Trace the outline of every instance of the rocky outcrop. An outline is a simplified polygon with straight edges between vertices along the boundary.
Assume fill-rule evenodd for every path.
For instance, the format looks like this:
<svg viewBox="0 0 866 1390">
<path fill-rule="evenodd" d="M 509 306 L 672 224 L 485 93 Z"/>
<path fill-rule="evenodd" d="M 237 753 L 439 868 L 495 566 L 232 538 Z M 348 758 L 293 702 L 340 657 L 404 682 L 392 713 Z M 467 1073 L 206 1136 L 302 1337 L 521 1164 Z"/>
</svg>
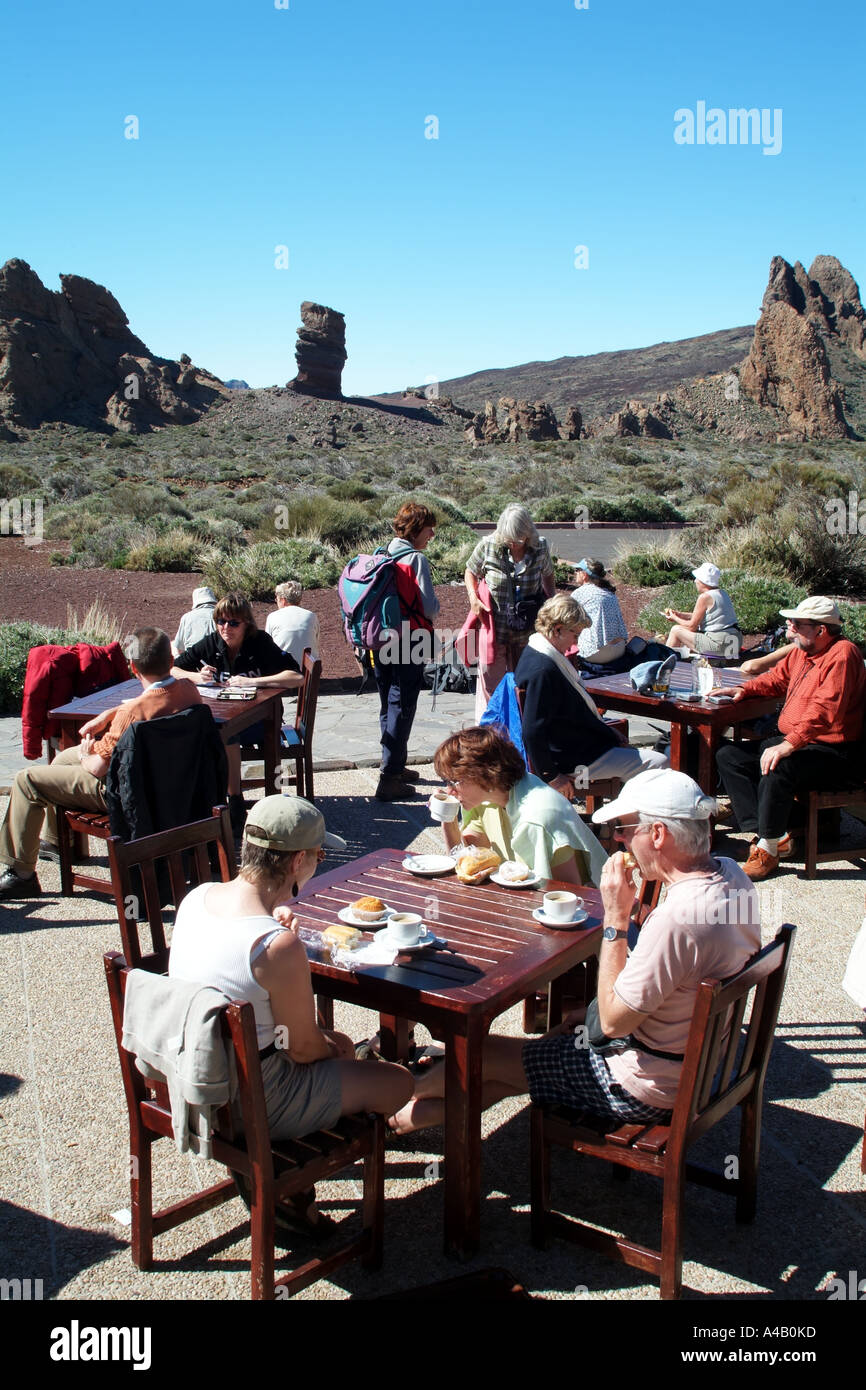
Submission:
<svg viewBox="0 0 866 1390">
<path fill-rule="evenodd" d="M 299 329 L 295 353 L 298 369 L 296 377 L 286 385 L 298 392 L 327 399 L 342 399 L 341 376 L 347 356 L 345 344 L 345 319 L 342 313 L 322 305 L 306 301 L 300 305 L 302 324 Z"/>
<path fill-rule="evenodd" d="M 156 357 L 129 329 L 128 320 L 117 300 L 106 288 L 78 275 L 62 275 L 60 292 L 47 290 L 27 263 L 15 258 L 0 268 L 0 421 L 35 429 L 45 421 L 61 421 L 94 429 L 110 426 L 135 433 L 169 423 L 185 423 L 199 418 L 214 401 L 226 395 L 228 390 L 212 374 L 194 367 L 187 356 L 176 362 Z"/>
<path fill-rule="evenodd" d="M 582 413 L 575 405 L 567 408 L 565 419 L 559 430 L 560 438 L 567 441 L 579 440 L 581 436 L 582 424 Z"/>
<path fill-rule="evenodd" d="M 845 417 L 842 394 L 833 377 L 827 348 L 835 341 L 859 356 L 864 355 L 866 319 L 855 281 L 834 257 L 821 256 L 814 260 L 808 274 L 798 261 L 793 267 L 781 257 L 774 257 L 752 346 L 738 377 L 742 388 L 755 403 L 776 413 L 779 428 L 791 438 L 843 438 L 852 433 Z"/>
<path fill-rule="evenodd" d="M 487 401 L 484 412 L 476 414 L 465 430 L 465 437 L 473 444 L 516 443 L 522 440 L 555 440 L 560 438 L 559 426 L 552 408 L 544 402 L 517 401 L 509 397 L 501 397 L 496 406 Z"/>
<path fill-rule="evenodd" d="M 638 400 L 628 401 L 622 410 L 609 417 L 598 417 L 592 421 L 586 432 L 590 437 L 605 438 L 646 437 L 671 439 L 674 435 L 672 424 L 674 413 L 673 403 L 669 393 L 659 394 L 654 405 L 650 407 Z"/>
</svg>

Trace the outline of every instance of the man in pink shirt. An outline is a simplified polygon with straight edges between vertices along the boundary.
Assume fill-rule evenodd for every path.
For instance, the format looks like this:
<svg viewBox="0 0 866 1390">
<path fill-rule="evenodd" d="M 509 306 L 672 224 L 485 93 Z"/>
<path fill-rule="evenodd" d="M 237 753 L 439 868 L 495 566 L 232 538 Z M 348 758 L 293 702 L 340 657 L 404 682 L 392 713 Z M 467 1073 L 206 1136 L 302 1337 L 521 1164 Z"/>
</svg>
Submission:
<svg viewBox="0 0 866 1390">
<path fill-rule="evenodd" d="M 621 1122 L 667 1123 L 676 1098 L 683 1058 L 699 986 L 705 978 L 725 978 L 738 972 L 761 947 L 757 892 L 736 862 L 710 856 L 710 818 L 717 806 L 689 776 L 669 769 L 652 769 L 626 782 L 618 798 L 594 813 L 594 822 L 614 821 L 616 836 L 635 863 L 630 866 L 624 853 L 614 853 L 606 863 L 601 876 L 604 922 L 597 997 L 586 1014 L 593 1046 L 574 1015 L 539 1041 L 490 1036 L 484 1054 L 483 1104 L 528 1092 L 538 1105 L 566 1105 Z M 443 1122 L 445 1065 L 436 1065 L 419 1078 L 412 1100 L 389 1121 L 399 1133 Z M 661 880 L 666 886 L 665 897 L 645 922 L 629 955 L 628 940 L 634 897 L 633 866 L 646 880 Z"/>
<path fill-rule="evenodd" d="M 717 765 L 740 829 L 756 833 L 744 871 L 754 882 L 768 877 L 791 850 L 788 827 L 795 794 L 807 790 L 845 790 L 863 778 L 862 741 L 866 669 L 856 645 L 841 636 L 841 616 L 835 603 L 825 596 L 810 596 L 792 610 L 781 610 L 792 646 L 776 666 L 742 685 L 732 699 L 779 694 L 785 701 L 778 718 L 778 732 L 758 743 L 723 743 L 717 754 Z"/>
</svg>

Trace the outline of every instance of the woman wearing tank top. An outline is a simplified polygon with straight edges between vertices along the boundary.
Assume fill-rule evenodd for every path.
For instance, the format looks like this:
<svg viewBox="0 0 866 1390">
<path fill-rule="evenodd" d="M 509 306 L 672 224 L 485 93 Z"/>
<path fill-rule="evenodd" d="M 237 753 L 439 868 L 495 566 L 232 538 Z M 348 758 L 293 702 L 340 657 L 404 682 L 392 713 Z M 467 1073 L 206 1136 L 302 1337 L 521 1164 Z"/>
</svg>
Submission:
<svg viewBox="0 0 866 1390">
<path fill-rule="evenodd" d="M 717 566 L 707 562 L 692 571 L 699 596 L 691 613 L 683 613 L 670 608 L 664 610 L 664 616 L 674 623 L 665 640 L 668 646 L 681 647 L 700 653 L 714 654 L 736 659 L 739 655 L 742 636 L 730 595 L 720 587 L 721 572 Z"/>
<path fill-rule="evenodd" d="M 269 1127 L 273 1138 L 295 1138 L 333 1125 L 341 1115 L 370 1111 L 390 1115 L 406 1103 L 414 1088 L 411 1074 L 398 1064 L 356 1061 L 350 1038 L 318 1027 L 308 959 L 289 904 L 313 875 L 328 846 L 346 848 L 338 837 L 327 835 L 322 814 L 303 798 L 274 795 L 256 801 L 245 822 L 240 873 L 229 883 L 205 883 L 189 893 L 178 908 L 169 961 L 169 977 L 216 987 L 232 998 L 253 1004 Z M 328 1222 L 317 1214 L 313 1191 L 303 1194 L 297 1221 L 306 1234 L 321 1237 Z"/>
</svg>

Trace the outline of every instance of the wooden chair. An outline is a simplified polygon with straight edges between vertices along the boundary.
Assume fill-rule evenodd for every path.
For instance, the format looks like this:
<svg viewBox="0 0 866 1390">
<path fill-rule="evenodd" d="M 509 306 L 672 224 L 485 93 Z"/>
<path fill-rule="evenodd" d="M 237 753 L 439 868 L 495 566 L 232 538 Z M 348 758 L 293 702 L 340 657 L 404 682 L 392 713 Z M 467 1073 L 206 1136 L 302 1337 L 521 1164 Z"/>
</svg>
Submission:
<svg viewBox="0 0 866 1390">
<path fill-rule="evenodd" d="M 862 784 L 847 791 L 827 792 L 812 790 L 806 795 L 806 821 L 804 863 L 805 879 L 814 880 L 817 876 L 817 864 L 849 860 L 858 864 L 866 858 L 866 829 L 854 844 L 819 850 L 819 817 L 822 811 L 841 809 L 848 806 L 862 806 L 866 801 L 866 785 Z"/>
<path fill-rule="evenodd" d="M 175 909 L 192 888 L 215 879 L 214 867 L 221 882 L 229 882 L 237 873 L 232 826 L 228 807 L 216 807 L 207 819 L 126 843 L 117 837 L 110 837 L 107 843 L 113 893 L 120 924 L 123 954 L 130 968 L 165 968 L 168 960 L 162 907 L 170 900 Z M 142 956 L 139 934 L 140 923 L 147 919 L 151 940 L 151 952 Z"/>
<path fill-rule="evenodd" d="M 314 802 L 313 735 L 322 664 L 320 659 L 313 660 L 309 648 L 304 651 L 302 662 L 303 685 L 299 688 L 294 725 L 282 725 L 280 755 L 282 760 L 294 760 L 295 770 L 292 776 L 280 776 L 280 788 L 293 784 L 298 795 Z M 245 778 L 241 781 L 243 789 L 265 787 L 264 778 Z M 241 759 L 249 761 L 256 757 L 259 749 L 253 745 L 241 747 Z"/>
<path fill-rule="evenodd" d="M 358 1257 L 370 1269 L 381 1265 L 384 1204 L 384 1118 L 359 1116 L 342 1117 L 334 1128 L 293 1140 L 271 1141 L 268 1129 L 253 1005 L 234 1001 L 223 1012 L 224 1037 L 235 1054 L 243 1129 L 240 1134 L 228 1105 L 217 1112 L 212 1156 L 245 1179 L 251 1191 L 251 1297 L 255 1300 L 287 1297 Z M 230 1178 L 154 1213 L 152 1199 L 152 1147 L 160 1139 L 174 1140 L 171 1110 L 166 1083 L 145 1080 L 136 1068 L 134 1056 L 122 1047 L 123 1005 L 128 967 L 119 953 L 106 953 L 104 959 L 116 1039 L 129 1115 L 132 1231 L 132 1259 L 140 1270 L 153 1268 L 153 1238 L 239 1195 L 234 1180 Z M 363 1159 L 362 1233 L 330 1254 L 310 1259 L 279 1279 L 275 1277 L 275 1207 Z"/>
<path fill-rule="evenodd" d="M 181 713 L 138 723 L 125 731 L 115 750 L 107 780 L 109 805 L 111 800 L 113 760 L 123 752 L 124 745 L 135 740 L 133 756 L 142 772 L 144 787 L 153 787 L 156 781 L 155 770 L 165 758 L 189 771 L 188 793 L 185 804 L 172 803 L 171 808 L 180 818 L 180 824 L 195 824 L 208 813 L 215 803 L 226 797 L 226 764 L 223 746 L 209 710 L 195 707 Z M 108 843 L 114 838 L 117 843 L 124 843 L 112 834 L 108 813 L 79 810 L 65 810 L 57 807 L 57 823 L 61 894 L 72 897 L 75 887 L 117 898 L 111 849 L 107 850 L 113 877 L 108 879 L 75 869 L 73 865 L 73 837 L 94 838 Z M 145 823 L 160 823 L 159 810 L 165 819 L 166 807 L 154 809 L 154 798 L 145 794 L 140 799 L 147 803 L 151 813 Z M 128 822 L 132 819 L 127 804 L 130 794 L 125 788 L 123 806 Z M 215 757 L 222 761 L 218 767 L 214 762 Z"/>
<path fill-rule="evenodd" d="M 662 1299 L 678 1298 L 682 1282 L 682 1211 L 686 1178 L 735 1196 L 737 1221 L 751 1221 L 755 1214 L 763 1086 L 786 977 L 795 927 L 784 925 L 774 940 L 737 974 L 725 981 L 704 980 L 698 992 L 671 1124 L 627 1124 L 607 1130 L 604 1121 L 581 1116 L 577 1123 L 568 1112 L 531 1107 L 531 1164 L 532 1242 L 543 1249 L 550 1234 L 557 1234 L 660 1278 Z M 631 1169 L 660 1176 L 663 1182 L 662 1247 L 657 1251 L 550 1210 L 550 1150 L 554 1144 Z M 687 1150 L 736 1105 L 742 1106 L 738 1176 L 731 1178 L 686 1161 Z M 752 994 L 751 1014 L 743 1037 L 743 1019 Z"/>
</svg>

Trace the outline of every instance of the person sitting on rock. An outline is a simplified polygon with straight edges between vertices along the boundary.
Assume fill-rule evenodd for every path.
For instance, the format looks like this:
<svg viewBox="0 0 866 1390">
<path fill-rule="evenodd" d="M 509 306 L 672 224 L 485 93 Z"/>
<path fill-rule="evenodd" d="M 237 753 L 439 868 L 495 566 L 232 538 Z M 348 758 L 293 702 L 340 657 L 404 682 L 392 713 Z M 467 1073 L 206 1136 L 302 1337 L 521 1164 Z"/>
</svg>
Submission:
<svg viewBox="0 0 866 1390">
<path fill-rule="evenodd" d="M 692 572 L 699 595 L 691 614 L 683 613 L 671 608 L 664 609 L 664 616 L 674 623 L 665 640 L 666 645 L 674 648 L 683 647 L 701 654 L 716 654 L 735 659 L 739 656 L 742 635 L 730 595 L 720 587 L 721 571 L 717 566 L 706 562 Z"/>
</svg>

